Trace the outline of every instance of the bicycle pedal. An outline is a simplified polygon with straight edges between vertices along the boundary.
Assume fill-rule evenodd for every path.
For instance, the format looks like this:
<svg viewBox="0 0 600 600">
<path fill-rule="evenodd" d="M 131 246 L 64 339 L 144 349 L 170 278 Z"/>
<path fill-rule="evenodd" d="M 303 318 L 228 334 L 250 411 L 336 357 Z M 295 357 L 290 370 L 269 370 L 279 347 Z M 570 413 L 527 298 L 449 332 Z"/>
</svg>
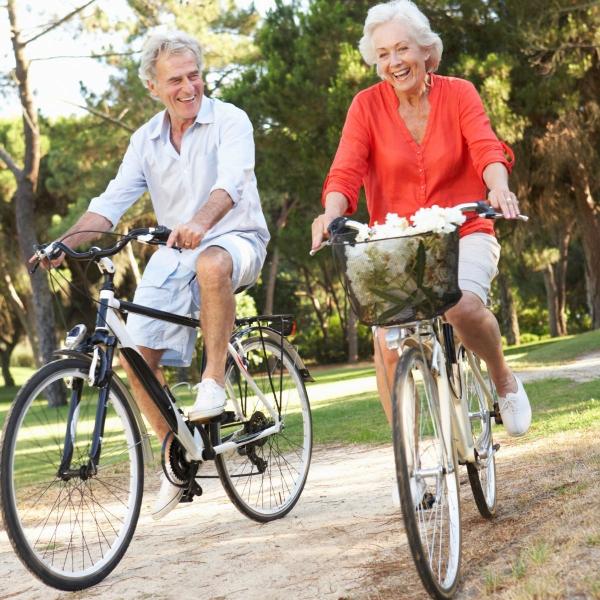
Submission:
<svg viewBox="0 0 600 600">
<path fill-rule="evenodd" d="M 494 410 L 490 412 L 490 416 L 493 416 L 496 424 L 498 425 L 502 425 L 503 423 L 498 403 L 496 401 L 494 404 Z"/>
<path fill-rule="evenodd" d="M 194 480 L 189 488 L 186 489 L 180 500 L 180 503 L 187 503 L 192 502 L 195 496 L 200 496 L 203 494 L 203 490 L 201 486 Z"/>
</svg>

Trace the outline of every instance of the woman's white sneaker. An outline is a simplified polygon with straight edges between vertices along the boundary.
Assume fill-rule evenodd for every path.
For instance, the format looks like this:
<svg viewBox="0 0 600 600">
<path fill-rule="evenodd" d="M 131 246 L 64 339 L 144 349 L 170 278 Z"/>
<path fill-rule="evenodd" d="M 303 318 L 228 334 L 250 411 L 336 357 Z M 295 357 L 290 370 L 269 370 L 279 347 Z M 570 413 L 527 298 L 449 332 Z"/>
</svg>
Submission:
<svg viewBox="0 0 600 600">
<path fill-rule="evenodd" d="M 498 403 L 503 423 L 509 435 L 516 437 L 524 435 L 530 427 L 532 415 L 529 399 L 520 379 L 514 375 L 517 386 L 517 391 L 513 393 L 509 393 L 502 397 L 498 396 Z"/>
<path fill-rule="evenodd" d="M 210 378 L 206 378 L 196 385 L 197 394 L 195 403 L 188 413 L 188 417 L 190 421 L 198 422 L 205 421 L 221 414 L 224 410 L 226 399 L 225 389 L 214 380 Z"/>
</svg>

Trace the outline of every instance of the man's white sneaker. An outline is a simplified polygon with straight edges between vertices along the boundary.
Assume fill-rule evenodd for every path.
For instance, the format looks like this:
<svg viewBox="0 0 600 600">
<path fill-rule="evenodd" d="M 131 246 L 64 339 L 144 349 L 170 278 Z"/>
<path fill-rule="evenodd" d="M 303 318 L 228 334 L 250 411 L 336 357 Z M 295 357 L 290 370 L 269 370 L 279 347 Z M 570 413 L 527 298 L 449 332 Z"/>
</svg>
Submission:
<svg viewBox="0 0 600 600">
<path fill-rule="evenodd" d="M 527 432 L 531 424 L 532 412 L 527 394 L 519 378 L 514 375 L 517 385 L 517 391 L 513 393 L 509 393 L 504 397 L 498 396 L 498 403 L 503 423 L 510 436 L 522 436 Z"/>
<path fill-rule="evenodd" d="M 164 473 L 161 476 L 161 486 L 155 501 L 152 517 L 155 521 L 163 517 L 176 507 L 179 502 L 184 491 L 183 488 L 173 485 L 169 480 Z M 174 476 L 174 475 L 170 473 L 170 478 L 174 481 L 179 482 Z"/>
<path fill-rule="evenodd" d="M 197 393 L 195 404 L 188 413 L 188 418 L 193 422 L 205 421 L 213 417 L 220 415 L 224 410 L 226 399 L 225 389 L 214 380 L 210 378 L 206 378 L 196 385 Z"/>
<path fill-rule="evenodd" d="M 152 518 L 157 520 L 163 517 L 176 507 L 180 500 L 184 492 L 183 488 L 173 484 L 172 482 L 179 483 L 184 483 L 180 479 L 175 476 L 171 466 L 169 454 L 172 447 L 170 443 L 165 453 L 165 467 L 169 475 L 169 477 L 163 472 L 161 476 L 161 484 L 160 489 L 156 497 L 154 507 L 152 513 Z"/>
</svg>

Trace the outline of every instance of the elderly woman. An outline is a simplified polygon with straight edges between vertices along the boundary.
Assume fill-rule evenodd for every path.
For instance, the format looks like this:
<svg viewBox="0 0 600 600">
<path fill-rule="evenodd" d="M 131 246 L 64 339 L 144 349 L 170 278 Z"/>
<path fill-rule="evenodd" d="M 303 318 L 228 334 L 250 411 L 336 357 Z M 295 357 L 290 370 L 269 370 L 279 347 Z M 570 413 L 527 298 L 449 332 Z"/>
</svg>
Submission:
<svg viewBox="0 0 600 600">
<path fill-rule="evenodd" d="M 455 205 L 484 197 L 508 219 L 519 215 L 518 201 L 509 188 L 508 175 L 512 165 L 512 153 L 494 134 L 474 85 L 464 80 L 435 74 L 441 59 L 443 46 L 440 37 L 431 30 L 428 20 L 411 0 L 397 0 L 376 5 L 369 10 L 359 48 L 366 62 L 375 66 L 382 81 L 357 94 L 350 106 L 337 152 L 323 188 L 324 211 L 312 224 L 312 246 L 318 248 L 332 219 L 356 211 L 360 188 L 364 186 L 371 223 L 383 223 L 388 212 L 408 217 L 422 207 Z M 499 396 L 499 406 L 504 424 L 510 435 L 523 435 L 531 425 L 531 411 L 527 395 L 519 379 L 512 373 L 503 357 L 499 327 L 494 316 L 486 307 L 491 282 L 496 273 L 500 250 L 491 221 L 473 217 L 460 227 L 459 285 L 463 293 L 461 300 L 444 315 L 466 346 L 485 360 Z M 378 390 L 387 418 L 391 422 L 390 386 L 398 356 L 396 352 L 388 350 L 383 337 L 376 333 L 374 342 Z"/>
</svg>

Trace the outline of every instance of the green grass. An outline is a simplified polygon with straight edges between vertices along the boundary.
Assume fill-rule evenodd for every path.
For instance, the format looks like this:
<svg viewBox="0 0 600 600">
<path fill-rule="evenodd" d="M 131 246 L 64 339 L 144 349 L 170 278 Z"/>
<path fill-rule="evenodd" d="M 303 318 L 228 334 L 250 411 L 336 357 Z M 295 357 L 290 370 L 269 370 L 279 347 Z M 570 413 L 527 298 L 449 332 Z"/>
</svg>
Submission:
<svg viewBox="0 0 600 600">
<path fill-rule="evenodd" d="M 566 431 L 597 429 L 600 422 L 600 378 L 589 382 L 578 383 L 565 379 L 546 379 L 530 383 L 525 386 L 529 396 L 533 412 L 532 426 L 528 435 L 533 437 L 546 436 Z"/>
<path fill-rule="evenodd" d="M 551 435 L 563 431 L 586 430 L 597 426 L 600 421 L 600 372 L 599 379 L 584 383 L 578 383 L 564 379 L 549 379 L 533 382 L 526 385 L 532 403 L 534 415 L 532 427 L 528 435 L 534 437 Z M 341 397 L 312 404 L 314 444 L 370 444 L 389 443 L 391 434 L 377 396 L 374 392 Z M 506 353 L 513 366 L 532 366 L 546 364 L 557 364 L 600 348 L 600 331 L 594 331 L 567 338 L 553 339 L 508 349 Z M 332 383 L 373 376 L 374 370 L 371 365 L 363 363 L 357 367 L 343 366 L 316 368 L 311 370 L 317 384 Z M 0 426 L 4 420 L 10 404 L 16 395 L 17 388 L 0 388 Z M 11 370 L 18 383 L 22 384 L 33 371 L 26 368 L 15 368 Z M 308 392 L 310 398 L 310 389 L 313 384 L 308 384 Z M 182 390 L 183 397 L 188 394 Z"/>
<path fill-rule="evenodd" d="M 518 368 L 559 364 L 571 361 L 584 354 L 600 350 L 600 330 L 595 330 L 586 333 L 541 341 L 507 348 L 504 352 L 511 367 Z"/>
<path fill-rule="evenodd" d="M 315 444 L 376 444 L 389 443 L 391 439 L 391 431 L 386 419 L 377 394 L 360 394 L 317 404 L 312 408 L 313 422 L 313 435 Z"/>
</svg>

